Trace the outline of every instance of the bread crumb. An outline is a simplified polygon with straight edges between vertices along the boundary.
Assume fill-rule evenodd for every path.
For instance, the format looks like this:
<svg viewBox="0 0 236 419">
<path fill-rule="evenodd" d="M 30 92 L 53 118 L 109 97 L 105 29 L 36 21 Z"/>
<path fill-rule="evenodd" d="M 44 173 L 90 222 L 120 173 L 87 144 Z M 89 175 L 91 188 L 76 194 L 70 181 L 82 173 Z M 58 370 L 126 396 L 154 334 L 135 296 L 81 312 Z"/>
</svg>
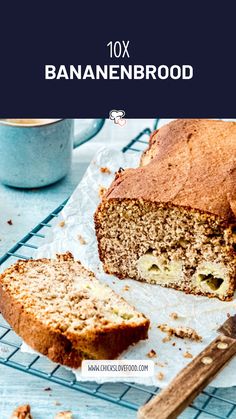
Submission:
<svg viewBox="0 0 236 419">
<path fill-rule="evenodd" d="M 162 380 L 164 379 L 164 374 L 162 372 L 158 372 L 157 377 L 157 379 L 161 381 Z"/>
<path fill-rule="evenodd" d="M 160 362 L 155 362 L 155 365 L 160 367 L 163 368 L 166 366 L 162 363 Z"/>
<path fill-rule="evenodd" d="M 111 172 L 109 168 L 105 167 L 100 167 L 100 172 L 103 173 L 111 174 Z"/>
<path fill-rule="evenodd" d="M 102 199 L 107 190 L 108 189 L 103 186 L 99 186 L 98 194 L 101 199 Z"/>
<path fill-rule="evenodd" d="M 51 391 L 53 390 L 49 387 L 47 387 L 43 389 L 45 390 L 43 391 Z"/>
<path fill-rule="evenodd" d="M 171 336 L 168 336 L 162 339 L 163 344 L 164 343 L 169 342 L 171 340 Z"/>
<path fill-rule="evenodd" d="M 153 358 L 156 357 L 156 353 L 155 350 L 151 349 L 147 355 L 149 358 Z"/>
<path fill-rule="evenodd" d="M 129 291 L 130 287 L 129 285 L 125 285 L 123 288 L 123 291 Z"/>
<path fill-rule="evenodd" d="M 61 406 L 61 403 L 59 401 L 55 401 L 54 404 L 56 406 Z"/>
<path fill-rule="evenodd" d="M 54 419 L 72 419 L 72 412 L 70 411 L 63 411 L 65 412 L 61 412 L 57 413 Z"/>
<path fill-rule="evenodd" d="M 168 336 L 175 336 L 182 339 L 186 338 L 195 341 L 202 341 L 202 337 L 193 329 L 189 327 L 185 327 L 181 326 L 174 328 L 165 324 L 162 324 L 158 325 L 158 327 L 161 331 L 168 334 Z"/>
<path fill-rule="evenodd" d="M 176 346 L 176 343 L 174 342 L 173 341 L 172 346 Z"/>
<path fill-rule="evenodd" d="M 10 419 L 33 419 L 30 412 L 30 405 L 26 404 L 28 405 L 23 405 L 16 408 L 12 414 Z"/>
<path fill-rule="evenodd" d="M 63 228 L 65 225 L 65 221 L 60 221 L 59 226 Z"/>
<path fill-rule="evenodd" d="M 193 358 L 193 355 L 187 351 L 182 355 L 186 358 Z"/>
<path fill-rule="evenodd" d="M 10 225 L 13 225 L 13 223 L 11 219 L 10 219 L 6 222 Z"/>
<path fill-rule="evenodd" d="M 86 240 L 84 239 L 82 235 L 78 235 L 78 239 L 81 245 L 83 245 L 87 244 Z"/>
<path fill-rule="evenodd" d="M 177 313 L 175 312 L 174 312 L 170 314 L 170 318 L 174 319 L 172 320 L 177 320 L 179 317 Z"/>
</svg>

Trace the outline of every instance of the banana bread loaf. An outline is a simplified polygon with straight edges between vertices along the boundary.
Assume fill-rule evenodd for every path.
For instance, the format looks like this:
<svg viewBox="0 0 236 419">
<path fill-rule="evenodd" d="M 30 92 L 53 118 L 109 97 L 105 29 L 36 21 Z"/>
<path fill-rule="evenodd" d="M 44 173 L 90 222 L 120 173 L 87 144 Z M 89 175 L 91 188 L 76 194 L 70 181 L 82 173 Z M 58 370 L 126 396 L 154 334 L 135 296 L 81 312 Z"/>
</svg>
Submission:
<svg viewBox="0 0 236 419">
<path fill-rule="evenodd" d="M 108 286 L 98 281 L 92 273 L 88 271 L 78 262 L 73 260 L 70 254 L 58 256 L 55 260 L 48 259 L 20 261 L 5 271 L 0 277 L 0 310 L 5 318 L 13 328 L 23 339 L 30 346 L 37 351 L 49 357 L 53 361 L 74 368 L 80 367 L 82 359 L 112 359 L 116 357 L 130 345 L 142 339 L 147 339 L 149 321 L 145 316 L 138 312 Z"/>
<path fill-rule="evenodd" d="M 185 291 L 187 293 L 200 294 L 227 300 L 233 299 L 236 281 L 236 123 L 211 120 L 176 120 L 154 132 L 151 137 L 148 150 L 141 156 L 140 168 L 124 170 L 119 173 L 104 197 L 95 214 L 95 224 L 100 258 L 106 272 L 122 278 L 127 277 Z"/>
</svg>

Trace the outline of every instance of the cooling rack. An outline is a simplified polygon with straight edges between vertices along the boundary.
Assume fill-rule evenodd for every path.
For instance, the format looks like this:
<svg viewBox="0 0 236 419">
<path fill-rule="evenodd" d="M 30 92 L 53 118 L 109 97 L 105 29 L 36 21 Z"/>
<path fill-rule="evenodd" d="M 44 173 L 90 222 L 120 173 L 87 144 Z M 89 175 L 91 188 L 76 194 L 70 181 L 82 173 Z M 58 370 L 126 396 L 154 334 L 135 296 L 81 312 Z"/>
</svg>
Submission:
<svg viewBox="0 0 236 419">
<path fill-rule="evenodd" d="M 130 409 L 136 410 L 142 405 L 150 400 L 153 396 L 159 392 L 159 387 L 142 386 L 130 383 L 112 383 L 98 384 L 94 382 L 77 382 L 73 373 L 41 356 L 35 354 L 23 353 L 20 349 L 22 341 L 14 332 L 0 315 L 0 364 L 4 365 L 67 387 L 77 391 L 83 392 L 88 394 Z M 208 387 L 197 397 L 191 406 L 187 408 L 180 418 L 185 419 L 198 419 L 217 418 L 224 419 L 228 418 L 232 419 L 236 419 L 236 387 L 223 389 Z M 18 259 L 28 259 L 33 256 L 35 250 L 41 245 L 53 226 L 58 222 L 58 217 L 61 211 L 65 207 L 67 201 L 65 201 L 0 258 L 0 263 L 2 269 L 13 263 Z M 152 130 L 149 128 L 145 128 L 123 148 L 123 152 L 142 152 L 147 146 L 149 136 Z M 157 127 L 158 120 L 155 120 L 154 129 Z"/>
</svg>

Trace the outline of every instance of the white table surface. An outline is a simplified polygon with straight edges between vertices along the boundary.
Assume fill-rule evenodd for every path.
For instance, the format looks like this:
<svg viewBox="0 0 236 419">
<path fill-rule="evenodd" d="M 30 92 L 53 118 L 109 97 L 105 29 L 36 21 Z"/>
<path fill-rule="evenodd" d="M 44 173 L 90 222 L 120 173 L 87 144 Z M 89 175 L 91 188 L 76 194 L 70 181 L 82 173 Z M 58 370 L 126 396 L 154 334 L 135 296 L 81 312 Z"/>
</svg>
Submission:
<svg viewBox="0 0 236 419">
<path fill-rule="evenodd" d="M 0 255 L 2 255 L 45 217 L 68 197 L 69 197 L 79 182 L 88 164 L 98 148 L 106 144 L 119 150 L 124 146 L 144 128 L 153 126 L 153 120 L 145 119 L 141 120 L 128 120 L 126 125 L 122 128 L 107 120 L 103 129 L 94 139 L 73 151 L 73 161 L 71 173 L 63 180 L 52 186 L 32 191 L 19 190 L 0 185 Z M 110 419 L 120 417 L 130 419 L 136 416 L 135 412 L 101 400 L 97 398 L 56 385 L 4 366 L 0 366 L 0 419 L 8 419 L 16 406 L 27 403 L 31 405 L 34 419 L 52 419 L 57 411 L 72 410 L 75 419 Z M 53 390 L 47 393 L 44 388 L 49 386 Z M 11 219 L 12 226 L 6 222 Z M 60 407 L 57 403 L 61 403 Z"/>
</svg>

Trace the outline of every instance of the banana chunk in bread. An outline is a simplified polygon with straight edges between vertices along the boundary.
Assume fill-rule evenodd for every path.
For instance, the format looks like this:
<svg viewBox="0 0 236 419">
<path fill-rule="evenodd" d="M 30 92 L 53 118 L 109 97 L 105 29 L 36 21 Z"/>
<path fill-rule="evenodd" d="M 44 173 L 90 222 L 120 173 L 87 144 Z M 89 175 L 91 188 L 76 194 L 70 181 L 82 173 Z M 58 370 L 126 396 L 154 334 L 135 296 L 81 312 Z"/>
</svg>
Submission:
<svg viewBox="0 0 236 419">
<path fill-rule="evenodd" d="M 188 293 L 199 294 L 226 300 L 232 299 L 236 285 L 236 123 L 201 119 L 197 120 L 176 120 L 164 126 L 152 134 L 148 148 L 141 157 L 140 168 L 123 170 L 118 174 L 104 197 L 95 214 L 95 223 L 99 254 L 105 271 L 122 279 L 127 277 L 184 291 Z"/>
<path fill-rule="evenodd" d="M 97 280 L 93 273 L 86 270 L 78 261 L 74 261 L 71 254 L 57 256 L 57 259 L 46 259 L 19 261 L 4 272 L 0 277 L 0 310 L 5 318 L 13 328 L 23 339 L 26 343 L 39 352 L 47 356 L 53 361 L 75 368 L 80 367 L 82 359 L 111 359 L 115 358 L 130 345 L 147 338 L 149 321 L 144 315 L 138 312 L 122 298 L 115 293 L 109 286 Z"/>
</svg>

